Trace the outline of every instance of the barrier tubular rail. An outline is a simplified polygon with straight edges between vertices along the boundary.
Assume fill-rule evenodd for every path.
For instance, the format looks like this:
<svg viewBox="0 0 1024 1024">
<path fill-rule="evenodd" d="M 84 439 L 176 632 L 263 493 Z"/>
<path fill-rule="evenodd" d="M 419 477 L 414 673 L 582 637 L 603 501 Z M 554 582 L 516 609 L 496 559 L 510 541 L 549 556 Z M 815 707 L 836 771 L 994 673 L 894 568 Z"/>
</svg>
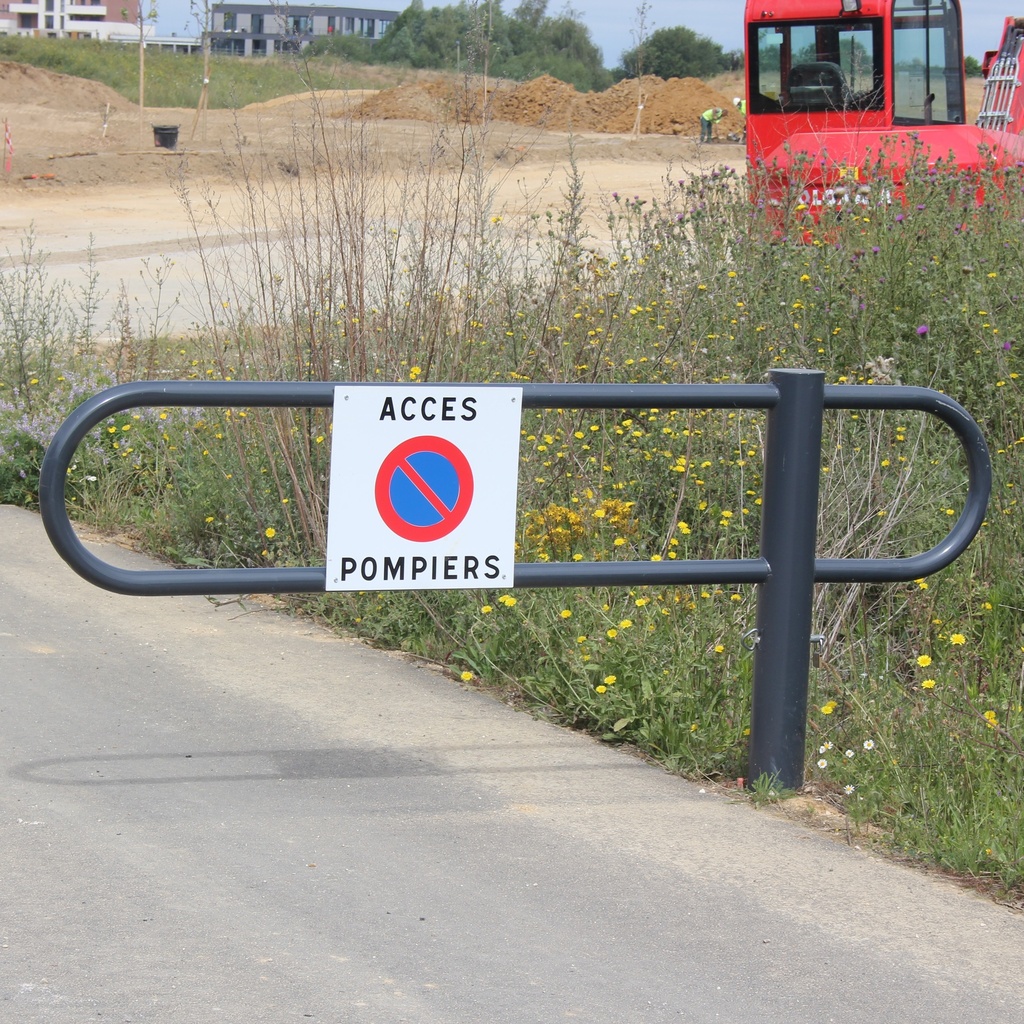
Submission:
<svg viewBox="0 0 1024 1024">
<path fill-rule="evenodd" d="M 959 404 L 937 391 L 910 386 L 826 385 L 819 370 L 774 370 L 765 384 L 620 385 L 616 384 L 523 384 L 523 407 L 531 409 L 765 409 L 768 413 L 759 558 L 642 562 L 516 563 L 514 587 L 661 586 L 707 583 L 759 584 L 754 641 L 753 701 L 749 777 L 771 776 L 790 789 L 802 785 L 814 583 L 898 582 L 919 579 L 946 567 L 964 551 L 984 521 L 991 485 L 991 464 L 987 445 L 976 422 Z M 938 417 L 955 432 L 966 455 L 969 483 L 963 510 L 946 537 L 928 552 L 902 558 L 815 558 L 823 410 L 918 410 Z M 139 407 L 333 407 L 336 382 L 237 382 L 171 381 L 132 383 L 111 388 L 84 402 L 60 427 L 46 453 L 40 473 L 39 502 L 44 525 L 54 548 L 76 572 L 93 584 L 120 594 L 137 596 L 216 595 L 247 593 L 312 593 L 326 590 L 326 567 L 129 570 L 110 565 L 88 551 L 75 532 L 67 513 L 65 481 L 79 444 L 92 428 L 119 412 Z"/>
</svg>

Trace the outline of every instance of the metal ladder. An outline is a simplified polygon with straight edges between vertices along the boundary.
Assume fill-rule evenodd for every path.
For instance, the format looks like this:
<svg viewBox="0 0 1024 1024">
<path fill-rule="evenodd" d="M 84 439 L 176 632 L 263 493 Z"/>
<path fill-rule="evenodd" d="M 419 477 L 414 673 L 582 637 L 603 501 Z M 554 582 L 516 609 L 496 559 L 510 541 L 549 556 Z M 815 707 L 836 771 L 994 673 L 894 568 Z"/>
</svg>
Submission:
<svg viewBox="0 0 1024 1024">
<path fill-rule="evenodd" d="M 985 85 L 981 106 L 976 122 L 980 128 L 1004 131 L 1008 131 L 1013 120 L 1011 113 L 1016 92 L 1021 83 L 1019 77 L 1021 48 L 1024 43 L 1024 28 L 1013 28 L 1007 35 L 999 54 L 991 66 Z"/>
</svg>

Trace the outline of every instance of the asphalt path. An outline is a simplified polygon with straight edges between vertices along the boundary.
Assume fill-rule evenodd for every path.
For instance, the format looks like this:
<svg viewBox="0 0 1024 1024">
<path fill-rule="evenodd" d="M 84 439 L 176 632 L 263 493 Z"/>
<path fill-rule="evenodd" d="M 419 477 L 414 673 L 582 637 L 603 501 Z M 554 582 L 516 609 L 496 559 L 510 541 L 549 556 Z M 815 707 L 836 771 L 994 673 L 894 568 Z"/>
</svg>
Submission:
<svg viewBox="0 0 1024 1024">
<path fill-rule="evenodd" d="M 52 552 L 36 515 L 3 506 L 0 525 L 0 1022 L 80 1024 L 87 1021 L 270 1024 L 291 1021 L 442 1024 L 586 1022 L 1015 1022 L 1024 1021 L 1024 917 L 963 890 L 664 773 L 624 753 L 536 720 L 419 664 L 331 636 L 310 623 L 250 605 L 216 605 L 202 598 L 126 598 L 99 591 L 77 578 Z M 147 560 L 104 544 L 103 558 L 138 568 Z"/>
</svg>

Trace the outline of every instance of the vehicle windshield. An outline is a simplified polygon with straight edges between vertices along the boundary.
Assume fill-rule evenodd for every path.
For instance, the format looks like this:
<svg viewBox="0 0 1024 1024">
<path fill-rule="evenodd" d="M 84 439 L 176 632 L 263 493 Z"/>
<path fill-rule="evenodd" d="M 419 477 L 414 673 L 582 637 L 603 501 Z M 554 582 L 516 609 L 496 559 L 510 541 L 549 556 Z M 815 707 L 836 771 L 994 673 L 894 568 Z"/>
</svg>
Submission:
<svg viewBox="0 0 1024 1024">
<path fill-rule="evenodd" d="M 752 26 L 756 35 L 748 51 L 754 59 L 750 108 L 752 113 L 816 111 L 875 110 L 884 107 L 883 68 L 883 23 L 881 19 L 831 20 L 826 21 L 781 23 Z"/>
</svg>

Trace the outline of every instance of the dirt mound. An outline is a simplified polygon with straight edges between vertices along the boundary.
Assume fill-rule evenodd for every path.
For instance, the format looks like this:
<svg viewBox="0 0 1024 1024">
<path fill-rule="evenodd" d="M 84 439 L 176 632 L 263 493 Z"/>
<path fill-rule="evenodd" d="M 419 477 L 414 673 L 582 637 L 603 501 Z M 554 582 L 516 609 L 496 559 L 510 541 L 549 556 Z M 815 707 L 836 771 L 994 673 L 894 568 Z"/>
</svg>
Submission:
<svg viewBox="0 0 1024 1024">
<path fill-rule="evenodd" d="M 573 86 L 546 75 L 526 82 L 497 90 L 490 100 L 490 111 L 493 118 L 523 126 L 534 126 L 554 130 L 564 130 L 575 122 L 574 109 L 581 96 Z"/>
<path fill-rule="evenodd" d="M 600 93 L 578 93 L 573 86 L 546 75 L 520 84 L 502 81 L 488 83 L 487 100 L 490 117 L 524 127 L 537 127 L 549 130 L 630 133 L 636 125 L 639 107 L 639 131 L 646 134 L 697 135 L 702 111 L 719 106 L 726 112 L 715 133 L 720 137 L 742 130 L 742 121 L 729 98 L 695 78 L 663 80 L 651 75 L 639 80 L 625 80 Z M 443 122 L 452 120 L 478 122 L 484 98 L 483 81 L 478 79 L 437 79 L 379 92 L 351 111 L 354 116 L 366 119 L 404 119 Z"/>
<path fill-rule="evenodd" d="M 438 90 L 440 82 L 432 83 L 419 82 L 381 91 L 357 106 L 352 112 L 353 116 L 369 120 L 385 120 L 402 119 L 432 121 L 446 121 L 449 117 L 449 108 L 454 105 L 458 90 L 454 88 Z"/>
<path fill-rule="evenodd" d="M 248 104 L 241 109 L 248 112 L 256 112 L 269 111 L 290 105 L 310 107 L 316 102 L 335 109 L 343 108 L 347 105 L 355 105 L 363 102 L 377 93 L 376 89 L 335 89 L 285 95 L 268 100 Z"/>
<path fill-rule="evenodd" d="M 28 65 L 11 62 L 0 62 L 0 94 L 6 104 L 17 104 L 66 111 L 103 110 L 109 102 L 112 109 L 131 106 L 126 99 L 109 87 L 95 81 L 64 75 Z"/>
<path fill-rule="evenodd" d="M 676 79 L 663 82 L 661 87 L 653 90 L 646 102 L 642 127 L 644 131 L 664 134 L 699 133 L 699 115 L 709 108 L 719 107 L 725 111 L 725 116 L 716 129 L 716 134 L 722 136 L 729 132 L 741 132 L 743 120 L 732 104 L 732 97 L 726 97 L 696 78 Z"/>
</svg>

